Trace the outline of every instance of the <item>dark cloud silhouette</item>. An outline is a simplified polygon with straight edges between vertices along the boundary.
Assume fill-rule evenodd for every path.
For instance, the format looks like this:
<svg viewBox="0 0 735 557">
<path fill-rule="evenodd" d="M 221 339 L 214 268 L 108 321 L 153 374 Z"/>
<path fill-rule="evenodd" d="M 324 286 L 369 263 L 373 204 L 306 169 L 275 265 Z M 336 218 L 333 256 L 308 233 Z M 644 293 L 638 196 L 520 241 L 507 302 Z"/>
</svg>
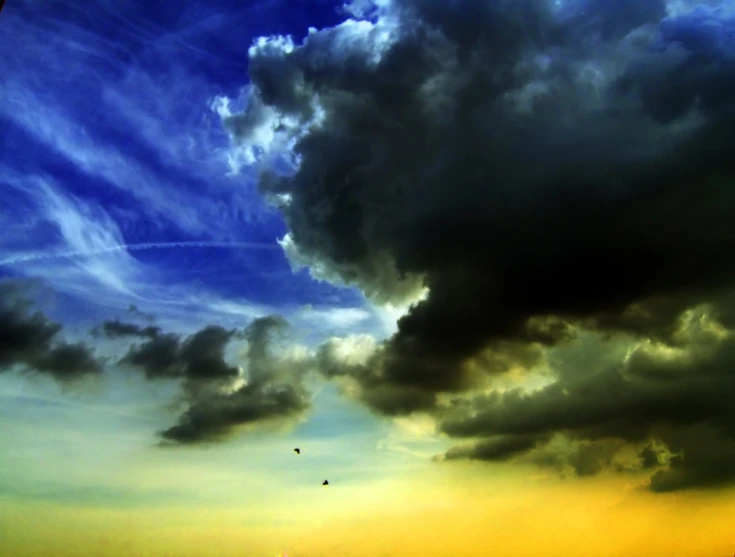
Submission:
<svg viewBox="0 0 735 557">
<path fill-rule="evenodd" d="M 467 447 L 458 446 L 451 449 L 444 456 L 445 460 L 466 459 L 470 459 L 490 461 L 504 461 L 517 454 L 525 453 L 542 441 L 548 440 L 548 436 L 528 435 L 518 435 L 516 436 L 507 436 L 491 439 L 487 439 Z"/>
<path fill-rule="evenodd" d="M 50 320 L 40 311 L 32 311 L 32 302 L 26 298 L 23 286 L 9 281 L 0 282 L 0 372 L 5 371 L 17 366 L 26 371 L 48 374 L 61 381 L 67 381 L 101 373 L 103 362 L 95 357 L 92 349 L 83 343 L 70 344 L 61 339 L 62 326 Z"/>
<path fill-rule="evenodd" d="M 211 394 L 196 397 L 190 404 L 188 409 L 180 418 L 177 424 L 162 432 L 162 437 L 167 440 L 182 444 L 204 443 L 220 440 L 232 433 L 235 428 L 262 422 L 297 417 L 310 407 L 310 399 L 305 389 L 294 383 L 278 383 L 266 385 L 251 386 L 247 384 L 231 393 L 223 394 Z"/>
<path fill-rule="evenodd" d="M 301 360 L 273 354 L 270 348 L 276 334 L 288 325 L 281 317 L 269 316 L 254 320 L 243 333 L 249 344 L 242 363 L 245 369 L 244 384 L 232 386 L 227 392 L 207 390 L 189 388 L 189 407 L 179 420 L 178 424 L 160 433 L 165 440 L 185 444 L 203 443 L 222 439 L 238 428 L 264 422 L 287 421 L 298 417 L 311 407 L 310 394 L 303 384 L 302 379 L 309 366 L 309 359 Z"/>
<path fill-rule="evenodd" d="M 669 448 L 676 456 L 670 459 L 667 467 L 656 471 L 651 478 L 650 489 L 656 492 L 669 492 L 687 488 L 716 488 L 722 485 L 732 485 L 735 481 L 735 440 L 733 435 L 732 420 L 728 426 L 701 424 L 676 431 L 666 439 Z"/>
<path fill-rule="evenodd" d="M 710 317 L 704 308 L 689 314 L 677 337 L 677 346 L 647 342 L 639 343 L 618 363 L 605 362 L 600 353 L 609 347 L 604 340 L 590 340 L 549 359 L 560 372 L 553 383 L 530 394 L 519 389 L 455 401 L 444 414 L 440 429 L 453 437 L 477 438 L 503 436 L 503 443 L 520 450 L 501 455 L 505 459 L 526 452 L 538 465 L 571 466 L 577 475 L 588 475 L 616 468 L 615 461 L 620 452 L 633 448 L 639 461 L 633 469 L 654 470 L 650 485 L 654 492 L 735 483 L 735 411 L 730 394 L 735 387 L 735 374 L 732 363 L 735 357 L 735 332 Z M 531 440 L 547 438 L 559 433 L 576 442 L 576 449 L 565 456 L 548 448 L 533 454 Z M 486 442 L 481 442 L 472 449 L 451 453 L 459 457 L 491 460 L 484 449 Z M 586 352 L 590 357 L 579 357 Z"/>
<path fill-rule="evenodd" d="M 310 407 L 310 395 L 302 383 L 302 376 L 309 364 L 308 358 L 301 360 L 273 354 L 270 349 L 274 334 L 287 326 L 286 321 L 279 317 L 270 316 L 257 319 L 244 330 L 226 330 L 221 327 L 210 325 L 191 335 L 183 337 L 173 333 L 162 333 L 157 328 L 147 341 L 132 345 L 119 364 L 138 368 L 150 379 L 176 378 L 183 381 L 186 409 L 175 425 L 160 433 L 165 442 L 187 444 L 216 442 L 228 436 L 239 427 L 265 422 L 283 421 L 298 417 Z M 232 339 L 243 339 L 248 341 L 247 351 L 242 358 L 243 372 L 226 360 L 226 348 Z M 114 331 L 124 330 L 131 336 L 146 336 L 139 327 L 115 324 Z"/>
<path fill-rule="evenodd" d="M 102 370 L 102 361 L 94 356 L 92 349 L 82 342 L 71 344 L 64 342 L 60 342 L 45 351 L 39 353 L 31 360 L 32 366 L 36 371 L 48 373 L 61 380 L 68 380 L 91 374 L 99 374 Z"/>
<path fill-rule="evenodd" d="M 149 340 L 132 346 L 120 362 L 142 369 L 148 378 L 184 378 L 194 380 L 203 380 L 224 379 L 236 377 L 238 372 L 236 367 L 227 364 L 224 359 L 226 345 L 238 331 L 226 330 L 220 326 L 210 325 L 185 338 L 173 333 L 161 333 L 158 328 L 152 328 L 152 334 L 145 335 L 144 330 L 134 325 L 118 324 L 115 329 L 127 328 L 127 335 L 150 336 Z"/>
<path fill-rule="evenodd" d="M 132 336 L 154 338 L 158 336 L 161 332 L 160 328 L 155 326 L 141 326 L 134 324 L 122 322 L 118 320 L 104 322 L 102 326 L 102 332 L 109 338 L 115 338 L 128 337 Z"/>
<path fill-rule="evenodd" d="M 648 444 L 640 451 L 639 455 L 641 459 L 641 467 L 644 469 L 650 469 L 656 467 L 660 464 L 660 460 L 657 452 L 652 445 Z"/>
<path fill-rule="evenodd" d="M 668 17 L 665 2 L 580 0 L 556 4 L 542 0 L 500 1 L 393 0 L 377 10 L 372 19 L 311 33 L 300 46 L 280 38 L 259 41 L 250 49 L 250 91 L 247 109 L 224 119 L 235 140 L 256 152 L 266 149 L 265 162 L 289 153 L 271 151 L 289 141 L 263 144 L 257 131 L 272 122 L 276 133 L 294 141 L 298 164 L 288 176 L 262 168 L 260 190 L 282 213 L 291 232 L 284 245 L 293 262 L 311 266 L 314 276 L 357 286 L 378 302 L 412 300 L 423 284 L 430 290 L 398 323 L 398 331 L 362 362 L 345 362 L 324 347 L 320 355 L 326 375 L 357 384 L 360 399 L 378 412 L 391 415 L 438 409 L 439 394 L 465 391 L 484 385 L 492 374 L 539 363 L 545 350 L 569 344 L 583 330 L 629 335 L 675 345 L 680 316 L 691 306 L 719 300 L 735 279 L 733 201 L 735 121 L 735 45 L 725 37 L 735 29 L 735 19 L 713 6 Z M 712 353 L 717 365 L 698 352 L 695 365 L 710 370 L 703 376 L 681 369 L 681 376 L 670 377 L 669 362 L 626 363 L 626 379 L 621 367 L 586 370 L 573 379 L 565 375 L 535 396 L 494 395 L 476 400 L 482 418 L 445 421 L 447 433 L 510 436 L 478 446 L 479 453 L 494 457 L 524 446 L 518 438 L 568 430 L 586 440 L 607 435 L 644 442 L 656 423 L 686 425 L 705 423 L 725 439 L 733 430 L 724 401 L 733 381 L 719 355 L 728 351 L 725 341 Z M 669 446 L 689 446 L 689 457 L 654 476 L 653 490 L 696 485 L 704 471 L 721 480 L 724 475 L 690 454 L 708 454 L 674 431 L 658 433 Z M 595 469 L 605 458 L 585 452 L 576 465 L 579 471 Z"/>
<path fill-rule="evenodd" d="M 133 340 L 125 355 L 117 361 L 118 366 L 140 369 L 149 380 L 175 379 L 180 381 L 186 408 L 175 425 L 159 433 L 166 443 L 193 444 L 220 441 L 241 426 L 288 421 L 299 417 L 311 406 L 310 394 L 303 384 L 303 377 L 313 366 L 312 360 L 306 355 L 274 354 L 271 347 L 275 339 L 274 335 L 287 327 L 286 320 L 277 316 L 268 316 L 254 321 L 244 330 L 228 330 L 216 325 L 207 326 L 188 336 L 164 332 L 158 327 L 134 325 L 116 320 L 103 323 L 95 331 L 113 339 L 127 338 Z M 69 343 L 61 340 L 62 326 L 53 322 L 40 312 L 33 312 L 31 302 L 25 298 L 23 285 L 4 281 L 0 285 L 0 373 L 15 367 L 28 371 L 48 374 L 63 382 L 102 372 L 102 360 L 95 357 L 91 349 L 83 343 Z M 247 353 L 232 357 L 241 367 L 229 362 L 226 353 L 229 343 L 235 339 L 247 341 Z"/>
</svg>

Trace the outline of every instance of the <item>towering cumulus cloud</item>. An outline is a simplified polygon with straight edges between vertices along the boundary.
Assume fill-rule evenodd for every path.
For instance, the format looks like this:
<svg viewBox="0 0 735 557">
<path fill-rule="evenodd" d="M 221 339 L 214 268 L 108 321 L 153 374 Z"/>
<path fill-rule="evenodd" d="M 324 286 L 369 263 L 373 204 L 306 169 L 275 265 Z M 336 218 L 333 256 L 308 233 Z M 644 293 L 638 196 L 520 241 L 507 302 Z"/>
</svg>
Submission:
<svg viewBox="0 0 735 557">
<path fill-rule="evenodd" d="M 413 301 L 424 286 L 429 292 L 399 322 L 397 332 L 367 357 L 339 366 L 334 345 L 324 346 L 320 356 L 330 375 L 348 375 L 360 385 L 360 397 L 378 412 L 395 415 L 423 410 L 447 413 L 443 428 L 451 434 L 484 438 L 475 450 L 460 448 L 447 456 L 504 459 L 527 454 L 561 432 L 581 444 L 563 460 L 579 471 L 594 470 L 614 461 L 620 441 L 640 443 L 640 461 L 668 466 L 654 474 L 651 486 L 659 491 L 735 478 L 735 420 L 723 397 L 734 386 L 730 362 L 735 225 L 733 218 L 735 159 L 735 19 L 723 2 L 710 1 L 696 7 L 685 1 L 643 0 L 382 0 L 348 5 L 353 18 L 336 27 L 312 32 L 298 45 L 285 36 L 259 39 L 250 50 L 248 105 L 240 114 L 223 110 L 226 125 L 249 160 L 261 168 L 260 190 L 282 211 L 290 231 L 283 244 L 294 264 L 309 265 L 316 276 L 358 286 L 377 302 Z M 556 383 L 534 394 L 509 393 L 458 399 L 447 407 L 442 396 L 484 386 L 489 378 L 513 367 L 533 368 L 551 353 L 579 340 L 579 334 L 630 338 L 637 350 L 616 363 L 575 366 L 557 357 Z M 533 458 L 548 463 L 563 458 L 549 449 Z M 654 447 L 666 446 L 670 457 L 653 457 Z M 692 324 L 694 306 L 707 324 Z"/>
</svg>

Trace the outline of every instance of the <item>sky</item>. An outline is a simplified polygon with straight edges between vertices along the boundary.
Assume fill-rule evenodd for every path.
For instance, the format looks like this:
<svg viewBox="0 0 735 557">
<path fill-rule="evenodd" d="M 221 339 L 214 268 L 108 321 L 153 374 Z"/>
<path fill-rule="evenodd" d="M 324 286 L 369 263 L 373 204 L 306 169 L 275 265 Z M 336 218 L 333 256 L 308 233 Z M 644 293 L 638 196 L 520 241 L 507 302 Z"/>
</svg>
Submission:
<svg viewBox="0 0 735 557">
<path fill-rule="evenodd" d="M 735 515 L 735 263 L 735 161 L 735 3 L 729 0 L 287 0 L 188 2 L 7 0 L 0 16 L 0 270 L 0 556 L 193 556 L 389 557 L 403 555 L 725 556 L 735 551 L 731 517 Z"/>
</svg>

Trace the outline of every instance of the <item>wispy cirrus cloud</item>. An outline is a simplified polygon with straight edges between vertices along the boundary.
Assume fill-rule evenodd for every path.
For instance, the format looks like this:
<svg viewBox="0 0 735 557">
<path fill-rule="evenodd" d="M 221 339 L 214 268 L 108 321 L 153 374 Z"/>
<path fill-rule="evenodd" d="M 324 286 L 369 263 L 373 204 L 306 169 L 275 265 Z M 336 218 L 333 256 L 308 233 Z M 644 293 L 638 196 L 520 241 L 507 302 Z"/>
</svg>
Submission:
<svg viewBox="0 0 735 557">
<path fill-rule="evenodd" d="M 165 266 L 140 261 L 131 253 L 137 251 L 175 249 L 197 249 L 205 252 L 209 249 L 226 248 L 237 250 L 277 250 L 277 245 L 261 243 L 203 241 L 175 242 L 151 242 L 128 245 L 120 227 L 100 205 L 65 192 L 59 183 L 48 176 L 22 176 L 3 173 L 5 186 L 24 192 L 35 204 L 35 214 L 43 224 L 46 246 L 40 249 L 33 234 L 27 235 L 25 249 L 3 254 L 0 265 L 26 275 L 44 279 L 58 291 L 65 292 L 100 302 L 105 300 L 114 307 L 127 307 L 131 301 L 141 302 L 165 313 L 167 302 L 178 306 L 188 301 L 190 305 L 203 302 L 203 297 L 216 298 L 213 293 L 191 291 L 186 284 L 173 284 Z"/>
<path fill-rule="evenodd" d="M 207 316 L 228 324 L 270 313 L 275 307 L 300 319 L 302 304 L 315 303 L 320 309 L 305 320 L 317 328 L 344 326 L 347 313 L 354 308 L 350 323 L 365 323 L 360 294 L 341 292 L 327 284 L 314 285 L 304 273 L 293 275 L 276 241 L 284 229 L 280 216 L 262 203 L 256 191 L 252 168 L 232 176 L 228 137 L 219 122 L 216 99 L 223 93 L 237 98 L 247 62 L 243 56 L 256 32 L 249 27 L 255 14 L 261 22 L 276 19 L 277 6 L 253 5 L 223 15 L 215 8 L 194 13 L 184 6 L 176 18 L 160 14 L 154 6 L 101 2 L 92 10 L 75 5 L 19 3 L 5 13 L 0 35 L 13 43 L 13 53 L 0 60 L 3 98 L 0 119 L 5 130 L 4 147 L 7 155 L 0 173 L 0 187 L 9 204 L 0 211 L 7 225 L 0 235 L 0 272 L 47 279 L 58 291 L 97 306 L 120 310 L 134 303 L 172 327 L 176 322 L 199 323 Z"/>
</svg>

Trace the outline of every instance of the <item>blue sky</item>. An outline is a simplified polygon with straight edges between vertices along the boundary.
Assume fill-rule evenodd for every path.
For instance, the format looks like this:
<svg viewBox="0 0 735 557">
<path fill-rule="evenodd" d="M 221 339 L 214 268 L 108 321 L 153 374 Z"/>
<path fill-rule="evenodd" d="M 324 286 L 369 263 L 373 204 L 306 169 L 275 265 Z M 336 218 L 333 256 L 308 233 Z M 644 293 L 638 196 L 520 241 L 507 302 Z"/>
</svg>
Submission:
<svg viewBox="0 0 735 557">
<path fill-rule="evenodd" d="M 0 33 L 13 52 L 0 60 L 5 99 L 0 111 L 3 157 L 0 170 L 3 191 L 0 272 L 5 277 L 36 277 L 50 282 L 57 294 L 51 316 L 64 316 L 64 322 L 93 320 L 125 311 L 131 303 L 169 325 L 192 329 L 205 322 L 235 323 L 270 312 L 287 313 L 332 332 L 354 324 L 371 331 L 383 326 L 359 292 L 313 280 L 305 269 L 293 273 L 277 241 L 287 231 L 278 212 L 264 204 L 247 169 L 235 175 L 228 164 L 230 141 L 212 104 L 220 97 L 237 99 L 247 82 L 245 52 L 256 36 L 274 34 L 304 36 L 309 26 L 331 25 L 343 18 L 335 2 L 279 2 L 183 4 L 178 3 L 102 2 L 91 4 L 21 1 L 6 7 Z M 112 251 L 123 244 L 132 248 Z"/>
</svg>

